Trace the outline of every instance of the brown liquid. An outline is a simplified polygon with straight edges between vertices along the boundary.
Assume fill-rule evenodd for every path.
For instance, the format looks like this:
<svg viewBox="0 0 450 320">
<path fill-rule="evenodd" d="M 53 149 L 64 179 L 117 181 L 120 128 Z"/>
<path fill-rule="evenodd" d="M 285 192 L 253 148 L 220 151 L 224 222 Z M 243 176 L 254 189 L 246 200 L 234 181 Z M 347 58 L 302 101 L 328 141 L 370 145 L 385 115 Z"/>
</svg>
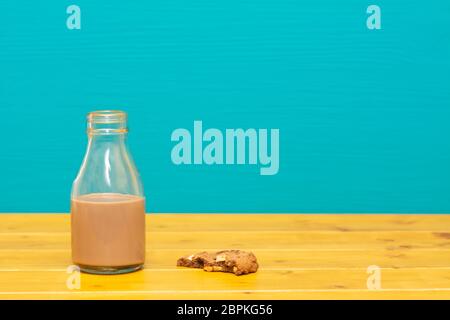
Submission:
<svg viewBox="0 0 450 320">
<path fill-rule="evenodd" d="M 101 267 L 116 267 L 143 264 L 145 259 L 145 211 L 144 198 L 131 195 L 100 193 L 84 195 L 71 200 L 72 250 L 72 258 L 74 263 L 79 265 Z"/>
</svg>

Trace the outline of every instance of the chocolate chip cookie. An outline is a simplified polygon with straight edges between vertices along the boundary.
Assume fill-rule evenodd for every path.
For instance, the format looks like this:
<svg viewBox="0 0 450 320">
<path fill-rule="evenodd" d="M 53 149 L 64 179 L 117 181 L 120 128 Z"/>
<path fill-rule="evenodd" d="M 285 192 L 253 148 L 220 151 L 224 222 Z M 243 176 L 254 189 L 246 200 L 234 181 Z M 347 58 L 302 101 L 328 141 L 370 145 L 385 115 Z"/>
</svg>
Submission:
<svg viewBox="0 0 450 320">
<path fill-rule="evenodd" d="M 236 275 L 240 275 L 257 272 L 258 266 L 256 257 L 253 253 L 240 250 L 224 250 L 213 253 L 209 252 L 202 252 L 179 258 L 177 262 L 177 266 L 180 266 L 194 268 L 203 268 L 203 270 L 212 272 L 216 271 L 233 273 Z"/>
</svg>

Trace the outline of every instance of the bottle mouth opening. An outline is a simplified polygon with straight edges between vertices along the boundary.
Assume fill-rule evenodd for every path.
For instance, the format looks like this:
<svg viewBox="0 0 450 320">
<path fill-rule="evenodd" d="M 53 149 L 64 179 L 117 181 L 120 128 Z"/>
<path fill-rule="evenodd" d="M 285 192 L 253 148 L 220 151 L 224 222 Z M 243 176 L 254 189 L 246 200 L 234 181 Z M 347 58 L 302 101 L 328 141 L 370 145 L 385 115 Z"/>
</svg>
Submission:
<svg viewBox="0 0 450 320">
<path fill-rule="evenodd" d="M 124 133 L 128 132 L 127 125 L 127 116 L 126 112 L 119 110 L 99 110 L 88 113 L 87 118 L 87 131 L 89 135 L 106 134 L 117 134 Z"/>
<path fill-rule="evenodd" d="M 126 122 L 127 116 L 127 115 L 124 111 L 116 110 L 101 110 L 97 111 L 89 112 L 87 116 L 88 122 L 95 123 L 115 123 Z"/>
</svg>

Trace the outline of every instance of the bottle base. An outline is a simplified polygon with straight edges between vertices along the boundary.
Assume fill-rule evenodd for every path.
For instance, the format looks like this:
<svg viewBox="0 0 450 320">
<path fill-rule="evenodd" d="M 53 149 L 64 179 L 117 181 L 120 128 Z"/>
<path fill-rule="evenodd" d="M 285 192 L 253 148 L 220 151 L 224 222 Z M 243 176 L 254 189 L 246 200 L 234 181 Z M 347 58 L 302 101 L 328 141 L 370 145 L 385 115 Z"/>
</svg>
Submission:
<svg viewBox="0 0 450 320">
<path fill-rule="evenodd" d="M 77 264 L 80 269 L 81 272 L 92 274 L 107 275 L 112 275 L 129 273 L 137 271 L 142 269 L 144 265 L 143 264 L 139 264 L 123 266 L 106 267 L 104 266 L 91 266 L 87 265 Z"/>
</svg>

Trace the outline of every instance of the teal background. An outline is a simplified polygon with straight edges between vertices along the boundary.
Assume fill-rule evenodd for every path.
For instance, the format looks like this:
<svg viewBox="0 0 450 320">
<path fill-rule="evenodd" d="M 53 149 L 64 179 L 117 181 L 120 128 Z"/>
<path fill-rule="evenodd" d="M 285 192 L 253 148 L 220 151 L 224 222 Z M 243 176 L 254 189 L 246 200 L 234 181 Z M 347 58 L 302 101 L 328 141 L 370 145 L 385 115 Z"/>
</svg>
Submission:
<svg viewBox="0 0 450 320">
<path fill-rule="evenodd" d="M 105 108 L 119 108 L 128 111 L 130 120 L 130 146 L 145 185 L 148 212 L 286 212 L 449 213 L 450 206 L 450 0 L 373 1 L 347 0 L 234 0 L 220 1 L 202 0 L 102 1 L 72 0 L 45 1 L 1 0 L 0 5 L 0 110 L 1 114 L 0 189 L 0 212 L 65 212 L 69 210 L 69 192 L 86 148 L 85 115 L 88 111 Z M 175 166 L 170 162 L 171 132 L 178 127 L 192 128 L 193 120 L 202 120 L 205 128 L 280 128 L 280 172 L 274 176 L 260 176 L 258 166 Z M 366 28 L 366 7 L 375 3 L 382 8 L 382 30 L 371 31 Z M 82 12 L 82 30 L 66 29 L 66 6 L 78 4 Z"/>
</svg>

